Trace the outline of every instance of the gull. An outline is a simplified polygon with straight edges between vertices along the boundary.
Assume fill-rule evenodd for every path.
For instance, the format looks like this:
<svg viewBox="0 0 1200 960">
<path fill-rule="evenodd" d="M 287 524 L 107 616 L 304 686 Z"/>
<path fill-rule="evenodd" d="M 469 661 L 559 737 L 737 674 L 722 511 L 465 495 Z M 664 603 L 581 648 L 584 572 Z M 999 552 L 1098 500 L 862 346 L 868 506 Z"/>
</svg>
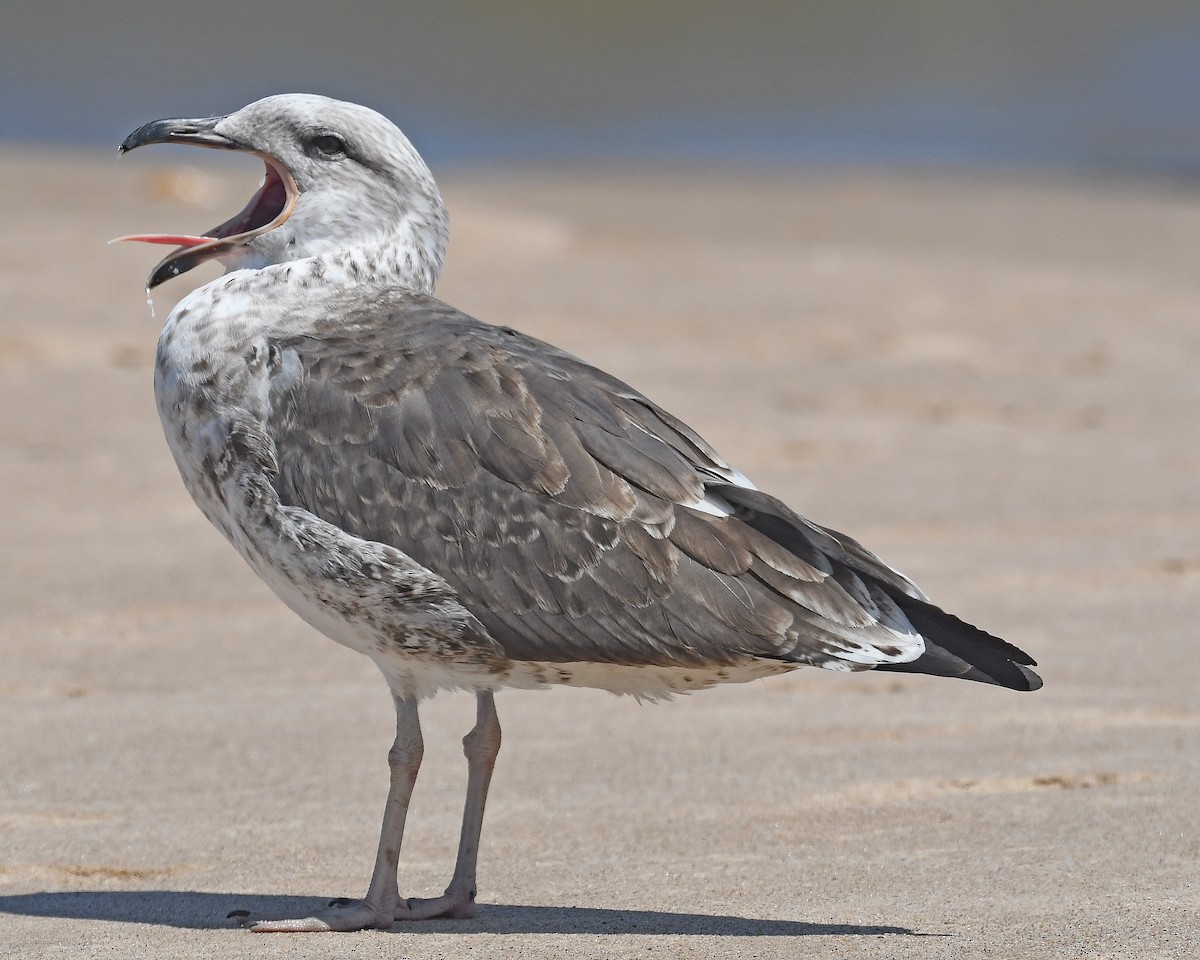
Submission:
<svg viewBox="0 0 1200 960">
<path fill-rule="evenodd" d="M 1025 691 L 1042 686 L 1027 653 L 933 606 L 917 586 L 851 538 L 806 519 L 754 485 L 685 424 L 623 381 L 514 328 L 485 324 L 433 298 L 448 237 L 447 213 L 428 167 L 395 124 L 366 107 L 312 95 L 270 96 L 225 116 L 151 121 L 129 135 L 119 151 L 166 142 L 250 153 L 265 163 L 263 183 L 241 212 L 203 235 L 139 235 L 123 238 L 175 246 L 150 274 L 148 289 L 215 258 L 228 272 L 184 296 L 164 323 L 156 350 L 155 396 L 164 431 L 184 484 L 200 509 L 287 606 L 323 634 L 372 658 L 386 679 L 397 713 L 378 854 L 366 894 L 302 918 L 243 920 L 256 932 L 385 929 L 397 921 L 474 915 L 480 827 L 501 736 L 493 695 L 500 688 L 591 687 L 651 700 L 812 666 L 841 671 L 884 670 L 963 678 Z M 396 872 L 407 811 L 424 750 L 417 703 L 441 690 L 467 690 L 477 697 L 476 723 L 463 740 L 469 778 L 456 865 L 444 894 L 430 899 L 400 898 Z"/>
</svg>

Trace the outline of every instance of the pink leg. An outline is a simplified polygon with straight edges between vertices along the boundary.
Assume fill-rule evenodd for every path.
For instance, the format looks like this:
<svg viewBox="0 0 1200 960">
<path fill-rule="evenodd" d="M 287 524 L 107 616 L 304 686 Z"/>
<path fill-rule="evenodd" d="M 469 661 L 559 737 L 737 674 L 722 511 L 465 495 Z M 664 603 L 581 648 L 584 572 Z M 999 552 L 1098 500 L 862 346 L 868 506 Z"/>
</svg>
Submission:
<svg viewBox="0 0 1200 960">
<path fill-rule="evenodd" d="M 423 756 L 423 745 L 416 700 L 394 698 L 397 715 L 397 732 L 395 741 L 388 755 L 390 782 L 375 865 L 367 894 L 363 899 L 328 908 L 306 918 L 256 921 L 248 920 L 243 924 L 255 932 L 305 932 L 344 931 L 390 927 L 395 916 L 404 914 L 397 889 L 397 866 L 410 799 Z M 472 878 L 475 864 L 472 859 Z"/>
<path fill-rule="evenodd" d="M 452 880 L 442 896 L 429 899 L 410 899 L 397 910 L 396 919 L 416 920 L 437 917 L 469 917 L 475 914 L 476 868 L 484 810 L 490 781 L 501 742 L 501 732 L 492 692 L 487 690 L 477 692 L 477 717 L 475 727 L 463 738 L 464 752 L 468 762 L 468 781 L 458 854 Z"/>
</svg>

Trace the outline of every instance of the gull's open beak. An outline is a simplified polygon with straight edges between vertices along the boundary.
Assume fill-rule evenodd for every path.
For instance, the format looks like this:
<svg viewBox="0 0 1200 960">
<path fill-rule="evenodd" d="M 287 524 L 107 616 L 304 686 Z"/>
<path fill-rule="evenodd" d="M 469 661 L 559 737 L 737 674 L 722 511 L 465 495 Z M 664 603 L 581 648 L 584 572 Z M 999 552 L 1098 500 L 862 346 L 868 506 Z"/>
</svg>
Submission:
<svg viewBox="0 0 1200 960">
<path fill-rule="evenodd" d="M 163 119 L 147 123 L 130 134 L 118 148 L 121 154 L 148 144 L 173 143 L 252 153 L 264 161 L 266 170 L 263 183 L 241 212 L 229 220 L 200 236 L 177 234 L 147 234 L 124 236 L 116 240 L 171 244 L 179 247 L 157 265 L 148 279 L 147 290 L 179 275 L 206 261 L 221 256 L 285 222 L 293 211 L 299 192 L 291 174 L 276 158 L 216 132 L 215 128 L 224 117 L 198 119 Z"/>
</svg>

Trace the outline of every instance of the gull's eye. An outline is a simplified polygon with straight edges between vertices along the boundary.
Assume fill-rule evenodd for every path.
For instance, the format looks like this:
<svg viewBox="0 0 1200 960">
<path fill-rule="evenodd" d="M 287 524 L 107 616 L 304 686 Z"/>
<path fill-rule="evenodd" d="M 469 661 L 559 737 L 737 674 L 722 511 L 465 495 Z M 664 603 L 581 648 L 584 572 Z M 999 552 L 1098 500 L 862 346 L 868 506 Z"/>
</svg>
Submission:
<svg viewBox="0 0 1200 960">
<path fill-rule="evenodd" d="M 339 137 L 332 134 L 321 134 L 313 138 L 310 142 L 311 152 L 315 155 L 329 159 L 340 157 L 346 155 L 346 143 Z"/>
</svg>

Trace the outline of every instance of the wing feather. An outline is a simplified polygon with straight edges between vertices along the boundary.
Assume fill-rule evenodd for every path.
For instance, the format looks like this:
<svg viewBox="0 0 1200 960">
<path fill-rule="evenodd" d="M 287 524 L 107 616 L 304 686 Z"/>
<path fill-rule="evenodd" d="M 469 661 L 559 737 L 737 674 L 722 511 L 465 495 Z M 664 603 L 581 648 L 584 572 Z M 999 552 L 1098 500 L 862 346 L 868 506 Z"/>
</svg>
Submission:
<svg viewBox="0 0 1200 960">
<path fill-rule="evenodd" d="M 752 487 L 692 430 L 623 383 L 561 351 L 511 330 L 481 324 L 429 298 L 401 292 L 275 344 L 288 358 L 268 391 L 278 473 L 274 482 L 283 503 L 307 510 L 359 537 L 393 545 L 447 580 L 508 655 L 517 659 L 682 665 L 725 664 L 747 656 L 858 666 L 912 660 L 923 652 L 923 642 L 887 591 L 918 596 L 911 584 L 849 539 L 810 523 Z M 711 504 L 728 504 L 731 516 L 711 509 Z"/>
</svg>

